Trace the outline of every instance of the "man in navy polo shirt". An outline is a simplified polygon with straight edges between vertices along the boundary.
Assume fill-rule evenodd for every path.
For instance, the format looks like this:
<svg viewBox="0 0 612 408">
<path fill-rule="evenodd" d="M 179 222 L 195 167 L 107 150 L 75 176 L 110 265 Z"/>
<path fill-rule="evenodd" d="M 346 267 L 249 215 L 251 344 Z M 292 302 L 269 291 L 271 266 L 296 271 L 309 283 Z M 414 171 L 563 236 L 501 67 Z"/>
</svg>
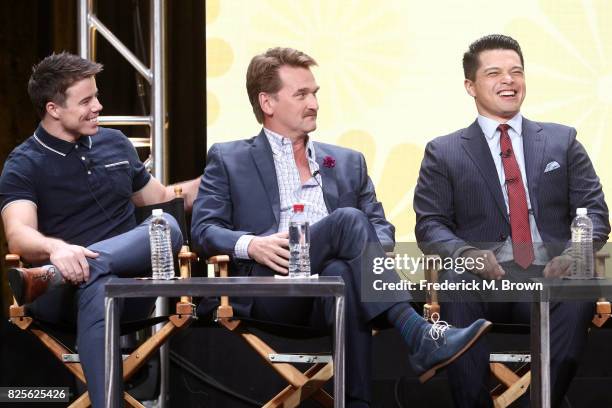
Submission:
<svg viewBox="0 0 612 408">
<path fill-rule="evenodd" d="M 112 276 L 144 276 L 150 273 L 150 253 L 147 221 L 137 226 L 134 214 L 135 207 L 170 201 L 174 196 L 173 188 L 164 186 L 146 171 L 131 143 L 120 131 L 98 127 L 98 117 L 103 106 L 99 103 L 95 77 L 102 69 L 102 65 L 65 53 L 50 55 L 34 67 L 28 86 L 28 93 L 42 121 L 35 132 L 9 155 L 0 178 L 0 208 L 10 251 L 19 254 L 27 261 L 43 267 L 9 270 L 9 281 L 19 304 L 31 304 L 31 310 L 44 320 L 56 320 L 72 308 L 64 306 L 66 287 L 76 291 L 77 317 L 77 346 L 88 384 L 89 396 L 94 407 L 104 406 L 104 283 Z M 129 319 L 146 316 L 150 311 L 154 300 L 145 299 L 122 303 L 123 318 Z M 199 183 L 198 179 L 183 183 L 186 207 L 190 208 Z M 173 248 L 177 253 L 182 241 L 180 230 L 175 220 L 166 214 L 171 226 Z M 73 285 L 59 285 L 65 282 Z"/>
</svg>

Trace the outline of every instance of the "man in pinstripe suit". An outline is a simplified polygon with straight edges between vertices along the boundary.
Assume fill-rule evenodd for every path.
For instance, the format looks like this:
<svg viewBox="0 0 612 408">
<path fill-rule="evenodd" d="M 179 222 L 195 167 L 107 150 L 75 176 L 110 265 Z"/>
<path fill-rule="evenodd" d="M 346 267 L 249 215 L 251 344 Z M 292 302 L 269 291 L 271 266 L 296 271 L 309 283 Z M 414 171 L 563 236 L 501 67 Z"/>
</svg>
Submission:
<svg viewBox="0 0 612 408">
<path fill-rule="evenodd" d="M 473 42 L 463 57 L 466 90 L 475 101 L 479 116 L 470 126 L 434 140 L 427 145 L 414 198 L 414 208 L 417 215 L 416 237 L 424 253 L 437 253 L 444 257 L 468 257 L 484 259 L 484 267 L 461 275 L 447 270 L 441 276 L 447 281 L 498 280 L 523 281 L 532 276 L 560 277 L 567 274 L 571 261 L 567 253 L 570 237 L 570 224 L 578 208 L 586 207 L 594 226 L 593 236 L 595 248 L 599 249 L 607 240 L 610 229 L 607 208 L 599 179 L 584 148 L 576 139 L 576 129 L 557 124 L 533 122 L 523 117 L 519 111 L 526 92 L 523 57 L 519 44 L 512 38 L 501 35 L 488 35 Z M 551 304 L 551 378 L 553 405 L 559 405 L 575 372 L 577 361 L 585 344 L 588 324 L 593 312 L 592 305 L 566 302 Z M 479 343 L 449 368 L 449 380 L 456 405 L 464 407 L 492 406 L 488 385 L 488 346 L 485 341 Z M 462 294 L 461 302 L 446 303 L 441 311 L 446 320 L 460 327 L 482 317 L 499 322 L 529 322 L 529 305 L 507 297 L 504 302 L 485 302 L 475 294 Z"/>
</svg>

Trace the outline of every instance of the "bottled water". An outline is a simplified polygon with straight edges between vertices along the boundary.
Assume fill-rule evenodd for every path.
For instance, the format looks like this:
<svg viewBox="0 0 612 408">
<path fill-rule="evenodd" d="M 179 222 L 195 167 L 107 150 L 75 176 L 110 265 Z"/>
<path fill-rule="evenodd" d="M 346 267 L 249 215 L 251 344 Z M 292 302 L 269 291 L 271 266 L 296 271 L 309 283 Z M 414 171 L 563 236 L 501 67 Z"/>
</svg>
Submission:
<svg viewBox="0 0 612 408">
<path fill-rule="evenodd" d="M 570 278 L 594 278 L 594 272 L 593 241 L 592 239 L 593 227 L 592 221 L 588 217 L 586 208 L 578 208 L 576 216 L 571 225 L 572 241 L 572 253 L 573 261 L 570 274 Z"/>
<path fill-rule="evenodd" d="M 163 209 L 155 209 L 152 211 L 153 217 L 149 226 L 149 232 L 151 253 L 152 279 L 172 279 L 175 275 L 174 264 L 172 250 L 170 226 L 168 222 L 163 217 Z"/>
<path fill-rule="evenodd" d="M 309 225 L 304 213 L 304 204 L 294 204 L 293 209 L 294 213 L 289 224 L 289 248 L 290 252 L 289 267 L 289 278 L 306 278 L 310 277 L 310 257 L 309 253 L 310 245 Z"/>
</svg>

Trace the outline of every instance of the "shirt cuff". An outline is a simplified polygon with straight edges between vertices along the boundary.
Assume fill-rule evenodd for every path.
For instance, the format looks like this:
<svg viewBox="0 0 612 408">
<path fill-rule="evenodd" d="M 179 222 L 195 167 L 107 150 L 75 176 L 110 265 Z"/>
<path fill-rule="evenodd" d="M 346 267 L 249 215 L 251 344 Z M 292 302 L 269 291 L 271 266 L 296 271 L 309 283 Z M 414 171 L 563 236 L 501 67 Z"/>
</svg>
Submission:
<svg viewBox="0 0 612 408">
<path fill-rule="evenodd" d="M 479 249 L 473 246 L 466 245 L 466 246 L 461 247 L 455 251 L 452 255 L 452 258 L 455 259 L 461 257 L 465 251 L 466 252 L 467 250 L 471 250 L 473 249 L 477 250 Z"/>
<path fill-rule="evenodd" d="M 248 247 L 251 241 L 256 236 L 252 235 L 245 234 L 245 235 L 240 236 L 235 245 L 234 251 L 235 253 L 235 257 L 239 259 L 251 259 L 248 253 Z"/>
</svg>

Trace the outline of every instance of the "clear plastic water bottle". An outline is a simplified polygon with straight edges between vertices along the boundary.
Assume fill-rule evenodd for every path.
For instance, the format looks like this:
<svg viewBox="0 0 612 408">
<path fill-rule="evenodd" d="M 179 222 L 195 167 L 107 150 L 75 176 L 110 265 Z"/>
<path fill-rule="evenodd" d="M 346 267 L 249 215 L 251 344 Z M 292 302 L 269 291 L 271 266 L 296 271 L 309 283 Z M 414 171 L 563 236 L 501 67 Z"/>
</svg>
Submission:
<svg viewBox="0 0 612 408">
<path fill-rule="evenodd" d="M 310 277 L 310 253 L 309 255 L 310 243 L 309 225 L 304 213 L 304 204 L 294 204 L 293 209 L 294 213 L 289 224 L 289 248 L 290 252 L 289 267 L 289 278 L 306 278 Z"/>
<path fill-rule="evenodd" d="M 172 279 L 175 275 L 174 265 L 172 249 L 170 225 L 163 217 L 163 209 L 155 209 L 152 211 L 153 217 L 149 226 L 149 233 L 151 253 L 151 257 L 152 275 L 153 279 Z"/>
<path fill-rule="evenodd" d="M 594 278 L 593 236 L 593 226 L 592 222 L 588 216 L 586 208 L 578 208 L 576 214 L 577 214 L 571 225 L 572 243 L 572 253 L 573 261 L 570 274 L 571 278 L 583 279 Z"/>
</svg>

